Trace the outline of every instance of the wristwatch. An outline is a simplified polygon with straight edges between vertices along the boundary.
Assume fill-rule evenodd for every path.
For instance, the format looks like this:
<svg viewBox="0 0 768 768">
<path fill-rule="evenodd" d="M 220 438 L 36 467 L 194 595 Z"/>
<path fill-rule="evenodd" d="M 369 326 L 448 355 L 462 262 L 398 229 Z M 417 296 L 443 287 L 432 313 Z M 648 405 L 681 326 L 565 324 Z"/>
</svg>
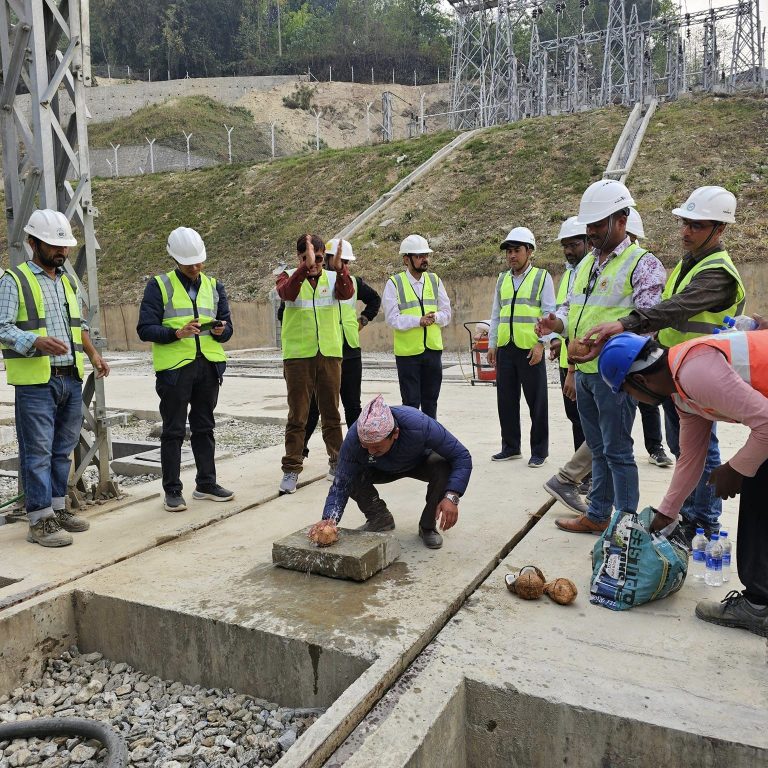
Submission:
<svg viewBox="0 0 768 768">
<path fill-rule="evenodd" d="M 458 494 L 451 491 L 447 491 L 444 495 L 444 498 L 452 502 L 453 504 L 458 505 L 460 501 L 460 497 Z"/>
<path fill-rule="evenodd" d="M 361 314 L 358 319 L 360 323 L 363 327 L 367 325 L 369 323 L 369 319 L 364 315 Z"/>
</svg>

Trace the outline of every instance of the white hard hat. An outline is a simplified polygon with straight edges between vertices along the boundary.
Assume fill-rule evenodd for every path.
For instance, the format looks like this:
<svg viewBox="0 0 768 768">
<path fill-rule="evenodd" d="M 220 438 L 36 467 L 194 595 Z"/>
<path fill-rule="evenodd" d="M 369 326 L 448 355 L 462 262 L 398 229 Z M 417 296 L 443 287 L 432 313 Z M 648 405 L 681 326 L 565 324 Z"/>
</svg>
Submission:
<svg viewBox="0 0 768 768">
<path fill-rule="evenodd" d="M 428 241 L 424 237 L 414 234 L 406 237 L 402 242 L 400 246 L 399 252 L 401 255 L 412 254 L 424 254 L 434 252 L 429 247 Z"/>
<path fill-rule="evenodd" d="M 535 238 L 531 230 L 525 227 L 515 227 L 510 231 L 505 239 L 500 245 L 500 249 L 503 250 L 507 249 L 508 245 L 515 244 L 525 244 L 530 245 L 534 250 L 536 246 Z"/>
<path fill-rule="evenodd" d="M 617 212 L 636 205 L 634 200 L 625 185 L 617 181 L 604 179 L 591 184 L 583 193 L 580 203 L 578 217 L 578 222 L 586 225 L 600 221 Z"/>
<path fill-rule="evenodd" d="M 630 206 L 626 229 L 627 232 L 636 236 L 641 239 L 645 239 L 645 235 L 642 220 L 638 211 L 634 208 Z"/>
<path fill-rule="evenodd" d="M 572 216 L 562 222 L 557 239 L 560 240 L 576 237 L 586 237 L 586 225 L 578 222 L 578 216 Z"/>
<path fill-rule="evenodd" d="M 724 223 L 735 223 L 735 215 L 737 202 L 735 196 L 727 190 L 718 186 L 704 186 L 694 190 L 684 204 L 672 211 L 673 215 L 693 220 L 706 220 Z"/>
<path fill-rule="evenodd" d="M 206 259 L 206 249 L 202 238 L 198 232 L 192 228 L 180 227 L 171 232 L 168 237 L 167 244 L 167 253 L 181 265 L 192 265 L 204 262 Z"/>
<path fill-rule="evenodd" d="M 347 261 L 356 261 L 351 244 L 346 240 L 342 240 L 342 248 L 341 259 Z M 338 246 L 339 240 L 338 238 L 333 238 L 325 244 L 326 255 L 335 255 Z"/>
<path fill-rule="evenodd" d="M 41 209 L 33 212 L 24 228 L 24 232 L 52 246 L 77 246 L 77 241 L 72 232 L 70 222 L 64 214 L 58 211 L 49 209 Z"/>
</svg>

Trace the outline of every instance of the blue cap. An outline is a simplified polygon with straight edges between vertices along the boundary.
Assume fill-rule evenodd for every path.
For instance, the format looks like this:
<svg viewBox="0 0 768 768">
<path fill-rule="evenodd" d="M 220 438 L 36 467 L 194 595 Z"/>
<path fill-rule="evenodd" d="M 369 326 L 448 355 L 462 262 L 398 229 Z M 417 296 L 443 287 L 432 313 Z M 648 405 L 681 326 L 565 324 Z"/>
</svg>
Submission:
<svg viewBox="0 0 768 768">
<path fill-rule="evenodd" d="M 623 385 L 627 375 L 642 350 L 649 341 L 649 338 L 629 332 L 623 332 L 614 336 L 605 344 L 598 358 L 598 366 L 599 372 L 604 381 L 611 389 L 613 393 L 618 393 Z"/>
<path fill-rule="evenodd" d="M 696 530 L 696 534 L 699 535 L 703 535 L 704 533 L 704 528 L 700 527 L 697 527 Z"/>
<path fill-rule="evenodd" d="M 719 533 L 719 535 L 721 538 L 725 538 L 728 536 L 728 532 L 725 530 L 721 529 Z"/>
<path fill-rule="evenodd" d="M 713 532 L 710 537 L 710 540 L 713 541 L 719 540 L 719 533 L 715 532 Z"/>
</svg>

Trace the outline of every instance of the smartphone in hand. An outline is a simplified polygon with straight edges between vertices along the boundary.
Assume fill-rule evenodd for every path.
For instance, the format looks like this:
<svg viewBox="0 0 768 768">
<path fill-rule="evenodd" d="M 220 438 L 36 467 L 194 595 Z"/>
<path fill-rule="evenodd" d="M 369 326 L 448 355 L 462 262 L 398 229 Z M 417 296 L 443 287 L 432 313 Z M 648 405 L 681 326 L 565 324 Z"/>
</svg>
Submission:
<svg viewBox="0 0 768 768">
<path fill-rule="evenodd" d="M 223 326 L 224 322 L 220 320 L 211 320 L 213 321 L 200 322 L 199 327 L 201 332 L 219 328 Z"/>
</svg>

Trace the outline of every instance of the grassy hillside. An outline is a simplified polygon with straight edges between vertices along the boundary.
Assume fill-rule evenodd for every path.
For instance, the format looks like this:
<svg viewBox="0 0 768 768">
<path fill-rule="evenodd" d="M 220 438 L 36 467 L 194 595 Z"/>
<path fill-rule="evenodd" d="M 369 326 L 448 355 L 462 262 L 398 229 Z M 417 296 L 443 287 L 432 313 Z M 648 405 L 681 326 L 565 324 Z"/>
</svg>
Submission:
<svg viewBox="0 0 768 768">
<path fill-rule="evenodd" d="M 163 245 L 168 232 L 179 224 L 199 228 L 207 243 L 211 273 L 223 279 L 235 299 L 264 298 L 273 283 L 272 268 L 285 256 L 292 262 L 295 237 L 309 229 L 329 237 L 451 138 L 452 134 L 437 134 L 414 140 L 373 147 L 330 151 L 251 166 L 224 166 L 208 170 L 95 182 L 94 197 L 101 214 L 97 221 L 103 301 L 111 304 L 139 298 L 145 277 L 168 267 Z M 489 130 L 461 148 L 353 238 L 360 272 L 375 284 L 401 265 L 397 252 L 401 238 L 413 231 L 427 235 L 435 247 L 434 268 L 449 279 L 497 273 L 503 262 L 497 245 L 512 225 L 529 225 L 537 235 L 539 263 L 560 268 L 561 254 L 555 239 L 561 219 L 575 212 L 584 187 L 601 176 L 628 113 L 619 107 L 584 114 L 542 118 Z M 637 199 L 652 249 L 670 265 L 679 255 L 676 223 L 670 212 L 696 185 L 723 184 L 739 196 L 738 224 L 728 231 L 728 245 L 736 261 L 768 260 L 768 160 L 768 102 L 763 97 L 689 99 L 661 107 L 655 116 L 628 184 Z"/>
</svg>

